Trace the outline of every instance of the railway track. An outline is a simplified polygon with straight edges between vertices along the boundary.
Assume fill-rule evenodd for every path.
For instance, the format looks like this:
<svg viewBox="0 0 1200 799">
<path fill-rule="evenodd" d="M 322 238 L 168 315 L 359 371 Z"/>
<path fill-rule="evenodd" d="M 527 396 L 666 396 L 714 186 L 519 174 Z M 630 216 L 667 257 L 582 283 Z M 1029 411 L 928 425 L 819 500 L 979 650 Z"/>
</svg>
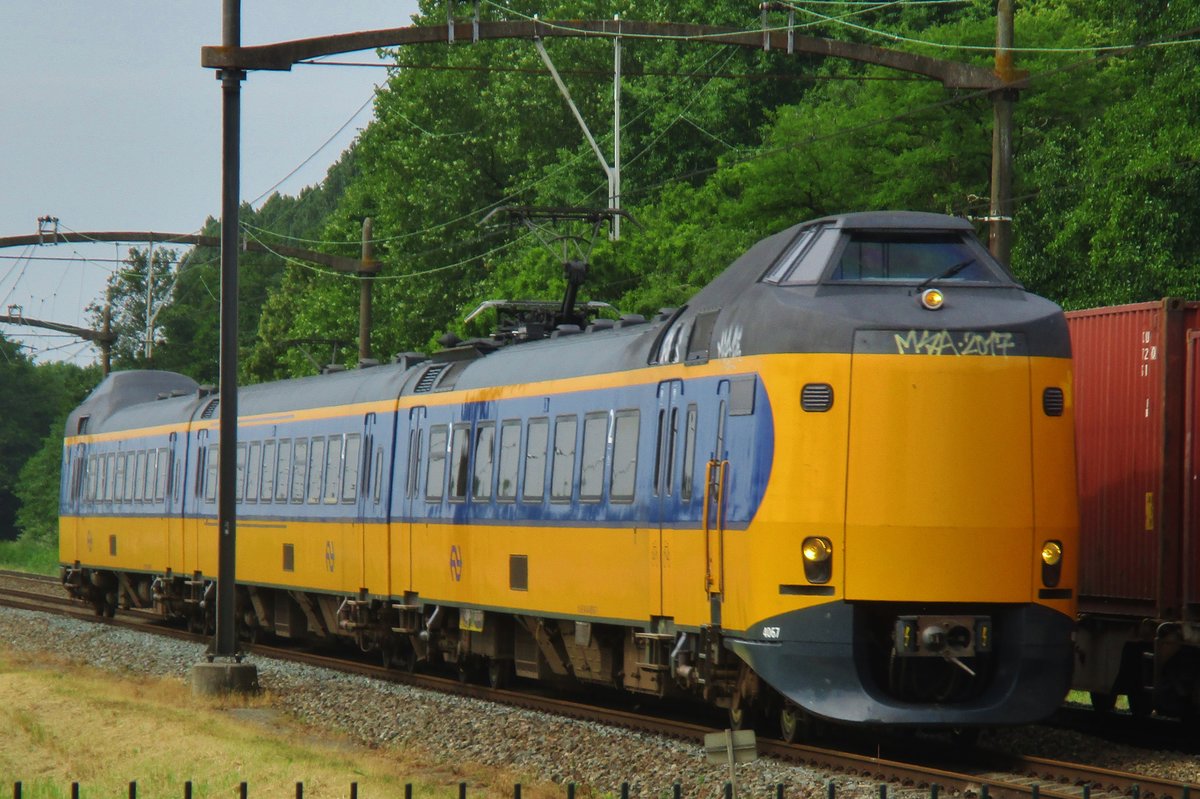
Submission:
<svg viewBox="0 0 1200 799">
<path fill-rule="evenodd" d="M 829 775 L 835 780 L 846 777 L 890 786 L 889 792 L 907 791 L 945 792 L 975 799 L 1200 799 L 1200 785 L 1031 756 L 1018 756 L 981 751 L 950 757 L 904 755 L 900 760 L 865 753 L 861 744 L 834 749 L 759 738 L 758 754 L 809 767 Z M 279 659 L 511 706 L 652 733 L 701 744 L 705 735 L 714 731 L 712 726 L 658 715 L 634 712 L 525 691 L 499 690 L 437 675 L 399 671 L 371 663 L 309 651 L 253 643 L 246 648 L 252 655 Z M 56 595 L 58 580 L 0 570 L 0 605 L 79 619 L 204 643 L 210 639 L 162 624 L 154 615 L 141 611 L 119 609 L 113 619 L 97 617 L 91 607 Z"/>
</svg>

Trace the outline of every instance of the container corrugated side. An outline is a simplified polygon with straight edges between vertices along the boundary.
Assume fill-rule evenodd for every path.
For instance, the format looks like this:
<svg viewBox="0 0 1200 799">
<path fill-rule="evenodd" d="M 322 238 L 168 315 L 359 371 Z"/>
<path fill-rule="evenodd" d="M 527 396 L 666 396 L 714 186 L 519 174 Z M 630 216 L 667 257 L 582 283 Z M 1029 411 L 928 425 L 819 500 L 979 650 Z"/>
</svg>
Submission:
<svg viewBox="0 0 1200 799">
<path fill-rule="evenodd" d="M 1157 302 L 1067 313 L 1072 338 L 1081 532 L 1080 611 L 1154 614 L 1172 577 L 1163 574 L 1164 513 L 1170 516 L 1170 465 L 1166 450 L 1169 370 L 1167 351 L 1170 346 L 1167 305 Z"/>
</svg>

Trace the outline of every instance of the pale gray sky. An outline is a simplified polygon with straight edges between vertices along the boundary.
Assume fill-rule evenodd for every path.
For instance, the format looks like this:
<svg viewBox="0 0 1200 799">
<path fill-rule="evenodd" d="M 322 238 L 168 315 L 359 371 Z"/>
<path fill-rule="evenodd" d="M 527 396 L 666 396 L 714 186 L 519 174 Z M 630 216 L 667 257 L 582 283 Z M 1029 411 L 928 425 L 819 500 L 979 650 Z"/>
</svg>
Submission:
<svg viewBox="0 0 1200 799">
<path fill-rule="evenodd" d="M 0 193 L 0 237 L 36 233 L 39 215 L 58 216 L 61 226 L 75 231 L 112 230 L 196 231 L 208 215 L 219 216 L 221 92 L 213 71 L 200 67 L 200 46 L 221 44 L 221 0 L 61 0 L 49 4 L 32 0 L 4 0 L 0 5 Z M 250 73 L 242 92 L 242 199 L 254 200 L 311 155 L 360 108 L 386 76 L 384 69 L 301 65 L 290 72 Z M 126 255 L 128 244 L 0 249 L 0 315 L 16 304 L 30 317 L 86 327 L 85 306 L 102 295 L 106 277 L 118 264 L 104 262 Z M 242 42 L 250 45 L 358 30 L 407 26 L 416 7 L 415 0 L 346 0 L 315 2 L 288 0 L 242 0 Z M 1 325 L 0 332 L 24 343 L 37 360 L 69 359 L 84 364 L 99 358 L 94 348 L 63 336 L 38 334 L 35 328 Z M 291 194 L 318 182 L 371 117 L 370 105 L 350 125 L 278 191 Z M 359 53 L 351 60 L 376 61 L 374 53 Z"/>
</svg>

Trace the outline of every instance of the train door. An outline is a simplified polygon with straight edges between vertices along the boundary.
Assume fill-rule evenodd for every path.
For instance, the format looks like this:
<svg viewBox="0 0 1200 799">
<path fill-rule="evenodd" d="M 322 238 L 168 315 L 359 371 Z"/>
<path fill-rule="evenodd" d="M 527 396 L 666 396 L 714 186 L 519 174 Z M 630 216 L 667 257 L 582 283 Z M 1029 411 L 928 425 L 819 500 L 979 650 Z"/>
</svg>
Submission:
<svg viewBox="0 0 1200 799">
<path fill-rule="evenodd" d="M 374 491 L 376 464 L 374 459 L 377 416 L 372 412 L 364 415 L 362 427 L 360 451 L 355 452 L 351 437 L 347 438 L 345 469 L 357 468 L 357 478 L 349 478 L 343 488 L 357 493 L 354 532 L 358 540 L 360 563 L 360 579 L 359 586 L 374 594 L 386 593 L 388 588 L 387 569 L 390 558 L 378 556 L 387 550 L 388 544 L 385 525 L 380 524 L 378 498 Z"/>
<path fill-rule="evenodd" d="M 205 428 L 195 431 L 195 455 L 188 451 L 187 455 L 195 465 L 194 479 L 182 487 L 185 493 L 190 491 L 190 502 L 186 500 L 182 503 L 190 512 L 185 514 L 182 523 L 183 535 L 183 564 L 182 569 L 185 575 L 189 575 L 201 569 L 200 560 L 200 536 L 205 528 L 204 507 L 206 475 L 209 470 L 206 460 L 208 456 L 209 429 Z"/>
<path fill-rule="evenodd" d="M 704 555 L 702 534 L 687 518 L 687 503 L 684 498 L 683 442 L 686 425 L 687 405 L 683 380 L 672 380 L 659 383 L 654 428 L 655 432 L 651 483 L 659 540 L 651 543 L 652 556 L 657 550 L 660 573 L 657 581 L 661 587 L 662 615 L 674 618 L 680 624 L 697 624 L 706 617 L 704 592 L 701 583 Z"/>
<path fill-rule="evenodd" d="M 159 458 L 158 470 L 166 470 L 165 479 L 161 476 L 156 477 L 156 493 L 158 483 L 166 482 L 162 490 L 164 514 L 166 521 L 167 549 L 167 570 L 178 573 L 183 571 L 184 547 L 183 493 L 181 484 L 184 478 L 182 447 L 179 446 L 178 433 L 171 433 L 165 455 Z"/>
<path fill-rule="evenodd" d="M 709 622 L 718 627 L 721 623 L 721 612 L 725 594 L 725 494 L 729 481 L 729 463 L 726 457 L 725 436 L 728 402 L 729 382 L 722 380 L 719 385 L 717 394 L 714 445 L 705 468 L 702 526 L 704 531 L 705 549 L 705 590 L 709 605 Z"/>
<path fill-rule="evenodd" d="M 394 527 L 394 543 L 397 547 L 395 556 L 401 570 L 398 574 L 406 591 L 419 590 L 413 585 L 412 574 L 413 542 L 417 533 L 416 516 L 424 507 L 423 487 L 419 479 L 421 466 L 427 442 L 427 417 L 425 405 L 409 409 L 405 469 L 397 486 L 402 492 L 402 522 Z"/>
</svg>

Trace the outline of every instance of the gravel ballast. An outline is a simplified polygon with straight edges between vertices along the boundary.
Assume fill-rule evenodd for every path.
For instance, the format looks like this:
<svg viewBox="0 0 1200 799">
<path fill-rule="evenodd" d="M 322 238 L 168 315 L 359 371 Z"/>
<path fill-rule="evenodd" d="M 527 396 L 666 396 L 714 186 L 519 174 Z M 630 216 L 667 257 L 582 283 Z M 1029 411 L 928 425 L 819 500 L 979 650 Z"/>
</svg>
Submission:
<svg viewBox="0 0 1200 799">
<path fill-rule="evenodd" d="M 333 730 L 364 746 L 417 749 L 436 761 L 450 764 L 473 763 L 512 770 L 527 780 L 576 784 L 615 794 L 622 782 L 629 782 L 631 796 L 670 796 L 672 783 L 681 782 L 684 796 L 717 796 L 727 777 L 727 767 L 706 765 L 700 746 L 658 736 L 484 702 L 256 656 L 259 680 L 280 710 L 315 730 Z M 43 614 L 0 608 L 0 644 L 17 653 L 43 654 L 123 675 L 148 675 L 187 681 L 192 666 L 204 658 L 203 645 Z M 1200 781 L 1200 770 L 1193 757 L 1121 747 L 1076 733 L 1040 727 L 985 732 L 983 746 L 1065 759 L 1192 782 Z M 784 784 L 786 797 L 824 797 L 829 779 L 837 783 L 839 797 L 878 797 L 877 784 L 765 759 L 737 767 L 739 795 L 773 797 L 776 784 Z M 928 792 L 890 788 L 893 797 L 928 796 Z"/>
</svg>

